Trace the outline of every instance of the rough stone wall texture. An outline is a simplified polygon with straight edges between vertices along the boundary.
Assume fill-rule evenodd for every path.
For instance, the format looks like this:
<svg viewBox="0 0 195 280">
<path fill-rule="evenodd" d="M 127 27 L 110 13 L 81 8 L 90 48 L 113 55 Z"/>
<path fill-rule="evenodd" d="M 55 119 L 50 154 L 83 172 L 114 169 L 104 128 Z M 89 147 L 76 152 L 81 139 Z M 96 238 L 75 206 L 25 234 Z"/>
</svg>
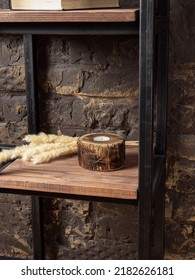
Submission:
<svg viewBox="0 0 195 280">
<path fill-rule="evenodd" d="M 1 133 L 0 142 L 7 143 L 18 143 L 22 136 L 27 133 L 26 122 L 26 110 L 24 72 L 23 45 L 21 37 L 11 36 L 1 36 L 0 39 L 0 104 L 0 123 Z"/>
<path fill-rule="evenodd" d="M 8 9 L 10 6 L 10 1 L 8 0 L 0 0 L 0 9 Z"/>
<path fill-rule="evenodd" d="M 55 132 L 57 130 L 65 134 L 70 134 L 77 135 L 92 131 L 106 130 L 107 131 L 117 131 L 131 137 L 136 137 L 138 128 L 137 100 L 138 76 L 138 63 L 135 58 L 138 57 L 138 42 L 137 38 L 133 38 L 99 37 L 101 36 L 91 37 L 85 36 L 85 41 L 80 37 L 49 37 L 39 38 L 37 42 L 38 56 L 38 73 L 40 89 L 41 111 L 41 120 L 42 130 Z"/>
<path fill-rule="evenodd" d="M 114 131 L 125 135 L 130 139 L 136 139 L 138 128 L 137 100 L 138 74 L 138 42 L 137 38 L 117 37 L 86 36 L 84 41 L 80 36 L 72 37 L 45 36 L 37 38 L 37 51 L 38 67 L 40 108 L 41 118 L 41 129 L 47 132 L 60 132 L 72 135 L 80 135 L 86 132 L 104 130 Z M 194 187 L 195 183 L 194 136 L 194 108 L 195 103 L 194 86 L 195 65 L 194 56 L 194 15 L 194 0 L 171 0 L 170 73 L 169 107 L 168 118 L 168 172 L 166 202 L 165 244 L 165 258 L 170 259 L 184 259 L 195 258 L 194 213 L 194 204 L 195 198 Z M 44 204 L 44 212 L 47 252 L 47 258 L 68 259 L 136 259 L 136 249 L 137 207 L 112 204 L 73 201 L 58 199 L 45 199 Z M 0 142 L 21 144 L 21 139 L 27 132 L 23 48 L 22 36 L 0 36 Z M 30 197 L 26 197 L 2 194 L 0 198 L 0 254 L 28 258 L 32 258 L 31 206 Z M 128 1 L 123 2 L 126 6 Z"/>
<path fill-rule="evenodd" d="M 0 194 L 0 220 L 1 218 L 0 227 L 0 254 L 8 256 L 29 258 L 32 253 L 32 224 L 30 212 L 31 212 L 31 208 L 30 197 L 26 197 L 17 195 L 12 195 Z"/>
<path fill-rule="evenodd" d="M 166 258 L 173 259 L 195 259 L 195 54 L 194 50 L 195 30 L 195 20 L 194 16 L 195 8 L 195 2 L 192 0 L 171 0 L 170 32 L 170 78 L 168 126 L 168 178 L 167 183 L 166 206 L 165 244 L 166 254 Z"/>
<path fill-rule="evenodd" d="M 45 226 L 47 249 L 47 257 L 54 259 L 135 259 L 137 254 L 136 252 L 137 244 L 136 230 L 137 224 L 137 207 L 133 206 L 124 206 L 113 204 L 66 200 L 67 201 L 57 199 L 55 200 L 45 200 Z"/>
</svg>

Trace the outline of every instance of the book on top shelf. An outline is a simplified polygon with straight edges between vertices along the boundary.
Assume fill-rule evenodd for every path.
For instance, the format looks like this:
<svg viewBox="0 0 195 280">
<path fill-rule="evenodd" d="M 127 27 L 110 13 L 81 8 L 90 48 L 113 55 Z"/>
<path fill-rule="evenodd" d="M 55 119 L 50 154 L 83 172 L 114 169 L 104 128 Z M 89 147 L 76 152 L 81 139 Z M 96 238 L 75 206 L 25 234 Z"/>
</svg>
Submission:
<svg viewBox="0 0 195 280">
<path fill-rule="evenodd" d="M 62 10 L 61 4 L 61 0 L 10 0 L 11 5 L 11 9 L 16 10 Z"/>
<path fill-rule="evenodd" d="M 114 8 L 119 7 L 119 0 L 61 0 L 62 9 L 66 10 L 71 9 L 84 9 L 101 8 Z"/>
<path fill-rule="evenodd" d="M 68 10 L 85 9 L 106 8 L 115 8 L 119 7 L 119 0 L 10 0 L 11 4 L 11 9 L 16 10 Z"/>
</svg>

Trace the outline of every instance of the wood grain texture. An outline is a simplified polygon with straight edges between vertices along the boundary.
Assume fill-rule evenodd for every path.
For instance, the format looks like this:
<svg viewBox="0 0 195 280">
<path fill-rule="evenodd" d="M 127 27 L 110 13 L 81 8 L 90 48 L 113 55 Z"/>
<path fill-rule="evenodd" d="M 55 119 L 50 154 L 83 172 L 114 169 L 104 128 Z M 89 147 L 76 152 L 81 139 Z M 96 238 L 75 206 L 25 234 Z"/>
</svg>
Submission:
<svg viewBox="0 0 195 280">
<path fill-rule="evenodd" d="M 116 134 L 110 133 L 89 133 L 91 134 L 86 134 L 80 137 L 77 142 L 78 146 L 78 157 L 80 166 L 89 170 L 108 172 L 115 170 L 118 170 L 124 167 L 125 161 L 125 142 L 123 137 Z"/>
<path fill-rule="evenodd" d="M 0 173 L 0 188 L 36 191 L 51 193 L 84 195 L 89 196 L 95 196 L 113 198 L 133 199 L 137 199 L 138 177 L 138 147 L 132 146 L 126 146 L 126 166 L 121 170 L 103 173 L 101 172 L 87 170 L 79 166 L 77 156 L 65 157 L 45 164 L 33 165 L 29 162 L 22 162 L 22 160 L 17 160 L 14 162 Z"/>
<path fill-rule="evenodd" d="M 0 11 L 0 22 L 8 23 L 9 22 L 135 22 L 138 18 L 138 14 L 139 10 L 137 9 L 95 9 L 91 10 L 85 10 L 63 11 L 31 11 L 27 10 L 23 11 L 3 10 Z"/>
</svg>

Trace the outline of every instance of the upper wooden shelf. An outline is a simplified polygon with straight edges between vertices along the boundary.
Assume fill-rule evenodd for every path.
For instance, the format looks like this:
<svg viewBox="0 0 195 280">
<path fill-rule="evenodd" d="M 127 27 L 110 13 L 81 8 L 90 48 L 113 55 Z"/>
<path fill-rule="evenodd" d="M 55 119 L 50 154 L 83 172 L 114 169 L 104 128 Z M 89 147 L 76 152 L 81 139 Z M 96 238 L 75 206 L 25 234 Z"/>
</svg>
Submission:
<svg viewBox="0 0 195 280">
<path fill-rule="evenodd" d="M 21 160 L 16 160 L 0 173 L 0 189 L 13 190 L 22 190 L 28 192 L 32 191 L 44 193 L 50 193 L 64 194 L 78 195 L 125 199 L 137 199 L 138 177 L 138 147 L 132 146 L 126 146 L 126 164 L 124 168 L 118 171 L 106 172 L 89 171 L 79 166 L 77 156 L 65 157 L 48 163 L 33 165 L 29 162 L 24 162 Z"/>
<path fill-rule="evenodd" d="M 134 22 L 138 20 L 139 13 L 139 9 L 124 9 L 121 8 L 117 9 L 101 9 L 85 10 L 63 11 L 33 11 L 27 10 L 23 11 L 3 10 L 0 11 L 0 23 L 14 23 L 19 22 L 17 23 L 28 22 L 28 23 L 35 22 Z"/>
</svg>

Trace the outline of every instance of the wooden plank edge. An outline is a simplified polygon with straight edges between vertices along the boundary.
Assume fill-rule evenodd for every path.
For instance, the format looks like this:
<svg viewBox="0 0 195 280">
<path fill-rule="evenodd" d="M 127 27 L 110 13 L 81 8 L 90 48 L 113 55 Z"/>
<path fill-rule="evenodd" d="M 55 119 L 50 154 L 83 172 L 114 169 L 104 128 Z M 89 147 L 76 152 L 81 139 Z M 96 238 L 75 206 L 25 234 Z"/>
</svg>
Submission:
<svg viewBox="0 0 195 280">
<path fill-rule="evenodd" d="M 134 22 L 138 20 L 139 14 L 139 9 L 122 9 L 108 9 L 86 10 L 62 11 L 33 11 L 27 10 L 23 11 L 3 10 L 0 11 L 0 23 L 15 23 L 30 22 L 28 23 L 35 22 Z"/>
<path fill-rule="evenodd" d="M 139 146 L 139 141 L 133 140 L 135 141 L 125 141 L 125 146 Z"/>
<path fill-rule="evenodd" d="M 50 193 L 56 193 L 64 195 L 68 194 L 71 195 L 98 197 L 111 198 L 115 199 L 119 199 L 136 200 L 137 198 L 137 189 L 132 190 L 125 190 L 121 189 L 120 191 L 117 189 L 111 189 L 111 188 L 108 190 L 97 187 L 92 190 L 90 187 L 85 187 L 79 186 L 79 189 L 77 186 L 61 185 L 56 184 L 54 189 L 50 184 L 39 185 L 36 183 L 25 181 L 24 180 L 21 184 L 21 181 L 13 180 L 15 181 L 9 180 L 1 180 L 0 191 L 1 193 L 1 189 L 14 190 L 22 190 L 26 192 L 26 195 L 31 194 L 29 193 L 35 191 L 33 192 Z"/>
</svg>

